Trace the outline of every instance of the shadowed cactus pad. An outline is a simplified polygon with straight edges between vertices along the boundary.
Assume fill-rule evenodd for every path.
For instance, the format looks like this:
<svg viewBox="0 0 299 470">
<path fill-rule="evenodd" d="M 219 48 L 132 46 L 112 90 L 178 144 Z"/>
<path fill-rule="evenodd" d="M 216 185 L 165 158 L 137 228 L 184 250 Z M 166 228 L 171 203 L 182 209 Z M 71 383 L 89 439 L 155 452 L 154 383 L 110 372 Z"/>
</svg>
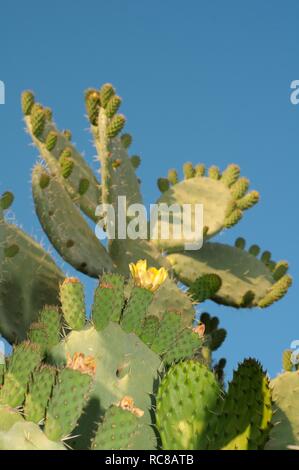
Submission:
<svg viewBox="0 0 299 470">
<path fill-rule="evenodd" d="M 4 249 L 4 255 L 0 261 L 1 265 L 0 284 L 0 333 L 9 341 L 24 340 L 26 337 L 27 330 L 32 322 L 36 320 L 40 309 L 46 304 L 56 304 L 58 300 L 58 287 L 63 278 L 63 274 L 54 262 L 51 256 L 36 242 L 16 226 L 0 220 L 0 241 L 2 237 L 5 241 L 5 246 L 10 247 L 14 246 L 18 248 L 13 257 L 6 257 Z"/>
<path fill-rule="evenodd" d="M 220 288 L 214 295 L 212 299 L 224 305 L 230 305 L 234 307 L 249 307 L 258 306 L 265 307 L 284 296 L 288 289 L 291 283 L 291 279 L 287 274 L 278 280 L 273 278 L 273 273 L 269 266 L 252 254 L 242 249 L 219 243 L 207 242 L 202 249 L 196 252 L 187 252 L 175 253 L 168 255 L 168 259 L 180 281 L 190 286 L 201 276 L 208 274 L 217 274 L 221 279 L 222 283 Z"/>
<path fill-rule="evenodd" d="M 222 409 L 218 417 L 211 420 L 209 438 L 209 449 L 236 450 L 252 450 L 263 449 L 268 439 L 272 414 L 271 399 L 271 395 L 269 387 L 269 381 L 259 363 L 253 359 L 246 359 L 238 368 L 234 373 L 233 378 L 229 385 L 228 391 L 222 402 Z"/>
</svg>

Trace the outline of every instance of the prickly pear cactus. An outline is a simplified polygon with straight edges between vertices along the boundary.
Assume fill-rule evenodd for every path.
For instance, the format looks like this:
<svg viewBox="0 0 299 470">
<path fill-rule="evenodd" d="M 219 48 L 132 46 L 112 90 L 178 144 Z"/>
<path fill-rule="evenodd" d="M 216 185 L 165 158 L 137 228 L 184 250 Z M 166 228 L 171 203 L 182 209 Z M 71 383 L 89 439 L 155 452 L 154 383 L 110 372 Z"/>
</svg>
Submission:
<svg viewBox="0 0 299 470">
<path fill-rule="evenodd" d="M 185 162 L 183 169 L 184 179 L 180 182 L 177 170 L 170 168 L 167 177 L 158 178 L 160 212 L 155 223 L 136 221 L 136 213 L 144 213 L 140 182 L 136 172 L 141 160 L 138 155 L 128 155 L 132 137 L 124 132 L 125 117 L 118 112 L 122 101 L 111 84 L 106 83 L 99 89 L 87 89 L 85 96 L 85 105 L 99 165 L 100 180 L 72 142 L 71 131 L 57 129 L 50 109 L 36 102 L 31 91 L 22 93 L 22 109 L 27 130 L 42 159 L 32 170 L 32 191 L 36 214 L 49 241 L 66 262 L 76 270 L 98 280 L 90 316 L 86 311 L 83 284 L 75 277 L 66 277 L 44 249 L 18 227 L 7 222 L 4 215 L 13 202 L 13 194 L 7 190 L 0 198 L 0 333 L 13 344 L 11 356 L 0 361 L 0 449 L 69 449 L 116 450 L 155 449 L 162 445 L 163 449 L 221 449 L 240 450 L 293 448 L 298 445 L 298 369 L 292 364 L 290 350 L 284 353 L 283 367 L 286 372 L 270 382 L 258 361 L 249 358 L 240 364 L 226 391 L 225 378 L 225 357 L 214 363 L 213 354 L 225 341 L 226 331 L 220 327 L 218 318 L 195 310 L 194 306 L 209 299 L 221 304 L 239 308 L 268 307 L 285 295 L 292 282 L 286 261 L 274 262 L 269 251 L 261 252 L 257 244 L 245 251 L 245 240 L 238 237 L 234 247 L 210 240 L 221 231 L 235 226 L 247 211 L 259 201 L 259 192 L 249 190 L 249 181 L 240 175 L 240 167 L 231 163 L 222 173 L 218 167 Z M 181 232 L 178 225 L 184 204 L 191 204 L 191 220 L 187 232 Z M 192 235 L 197 203 L 203 205 L 203 233 Z M 115 220 L 108 218 L 110 207 L 114 210 Z M 116 221 L 121 218 L 125 227 L 118 227 Z M 107 243 L 100 243 L 103 236 L 107 236 Z M 169 223 L 164 237 L 165 221 Z"/>
<path fill-rule="evenodd" d="M 181 282 L 193 287 L 197 279 L 204 275 L 211 274 L 217 274 L 221 280 L 221 287 L 212 295 L 212 299 L 219 303 L 235 307 L 251 307 L 258 306 L 262 308 L 267 307 L 284 296 L 292 282 L 291 277 L 287 274 L 288 266 L 287 262 L 270 262 L 271 258 L 262 254 L 261 259 L 257 259 L 258 250 L 249 249 L 248 252 L 241 248 L 237 240 L 235 248 L 224 244 L 207 242 L 202 249 L 196 252 L 181 252 L 168 255 L 168 259 Z"/>
</svg>

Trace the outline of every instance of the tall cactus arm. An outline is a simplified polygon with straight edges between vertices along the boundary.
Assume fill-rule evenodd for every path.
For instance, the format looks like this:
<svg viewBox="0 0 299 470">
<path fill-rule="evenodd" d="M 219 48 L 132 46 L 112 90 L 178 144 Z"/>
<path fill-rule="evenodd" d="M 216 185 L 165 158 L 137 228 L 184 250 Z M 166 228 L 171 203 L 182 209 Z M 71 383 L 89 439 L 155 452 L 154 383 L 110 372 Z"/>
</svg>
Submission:
<svg viewBox="0 0 299 470">
<path fill-rule="evenodd" d="M 37 317 L 39 310 L 46 304 L 56 304 L 58 301 L 58 292 L 59 284 L 62 280 L 64 276 L 60 269 L 56 265 L 50 255 L 38 244 L 16 226 L 2 221 L 0 224 L 0 239 L 4 240 L 3 249 L 2 251 L 3 255 L 0 261 L 0 332 L 9 342 L 19 341 L 25 338 L 28 329 L 30 325 Z"/>
<path fill-rule="evenodd" d="M 215 273 L 221 278 L 222 283 L 220 288 L 211 299 L 219 303 L 236 307 L 250 307 L 259 306 L 264 308 L 283 297 L 292 283 L 291 277 L 287 274 L 288 266 L 286 262 L 275 263 L 270 259 L 271 255 L 269 252 L 264 252 L 259 260 L 257 256 L 258 252 L 256 244 L 247 251 L 239 246 L 241 239 L 237 239 L 235 247 L 219 243 L 208 242 L 198 251 L 189 251 L 174 253 L 167 256 L 178 278 L 188 286 L 193 285 L 198 278 L 206 274 Z"/>
<path fill-rule="evenodd" d="M 122 100 L 116 95 L 113 86 L 105 83 L 100 90 L 88 90 L 85 96 L 87 112 L 89 118 L 96 149 L 97 149 L 100 166 L 102 195 L 102 204 L 113 204 L 116 220 L 117 220 L 122 202 L 119 197 L 125 198 L 123 209 L 127 215 L 127 208 L 133 204 L 142 204 L 142 199 L 139 182 L 135 172 L 133 161 L 129 158 L 127 149 L 131 139 L 128 134 L 119 135 L 125 123 L 125 118 L 116 112 Z M 157 248 L 147 240 L 138 238 L 134 241 L 128 237 L 124 240 L 120 237 L 116 227 L 115 238 L 109 241 L 109 251 L 113 260 L 120 272 L 127 275 L 129 263 L 142 259 L 147 259 L 152 266 L 169 266 Z M 126 226 L 132 218 L 125 215 L 125 222 Z"/>
<path fill-rule="evenodd" d="M 56 127 L 49 112 L 40 105 L 34 102 L 34 97 L 31 92 L 23 92 L 22 99 L 22 105 L 26 126 L 33 142 L 39 151 L 42 158 L 46 163 L 52 174 L 56 175 L 74 201 L 78 204 L 85 214 L 94 221 L 96 221 L 96 208 L 100 199 L 100 187 L 91 169 L 72 143 L 69 141 L 70 135 L 68 132 L 59 132 Z M 69 171 L 65 173 L 64 169 L 68 162 Z"/>
<path fill-rule="evenodd" d="M 185 179 L 179 183 L 177 174 L 175 170 L 170 170 L 167 179 L 160 178 L 158 181 L 159 188 L 162 192 L 162 196 L 158 199 L 157 204 L 166 204 L 168 208 L 175 204 L 181 207 L 185 204 L 191 205 L 192 220 L 195 220 L 195 204 L 203 204 L 203 216 L 204 238 L 209 239 L 225 228 L 230 228 L 239 222 L 243 215 L 243 211 L 250 208 L 258 202 L 259 198 L 258 192 L 254 191 L 247 193 L 249 186 L 249 181 L 245 178 L 239 178 L 240 170 L 238 166 L 233 164 L 229 165 L 221 175 L 220 170 L 216 167 L 211 167 L 206 175 L 204 165 L 197 165 L 194 169 L 191 163 L 186 163 L 183 168 Z M 177 223 L 177 216 L 174 215 L 170 220 L 170 227 L 169 231 L 170 235 L 167 239 L 163 239 L 160 235 L 155 242 L 157 246 L 166 250 L 174 250 L 183 249 L 186 242 L 183 232 L 179 238 L 175 230 Z M 161 232 L 162 218 L 160 217 L 152 229 Z M 165 209 L 161 209 L 161 214 L 166 217 Z M 195 240 L 199 235 L 195 232 Z"/>
<path fill-rule="evenodd" d="M 92 230 L 81 214 L 79 210 L 73 203 L 66 191 L 57 178 L 50 176 L 47 172 L 41 165 L 37 165 L 33 170 L 32 177 L 32 183 L 33 195 L 36 211 L 42 226 L 44 230 L 51 242 L 64 259 L 76 269 L 92 277 L 97 277 L 107 270 L 113 270 L 113 265 L 110 256 L 97 238 Z"/>
</svg>

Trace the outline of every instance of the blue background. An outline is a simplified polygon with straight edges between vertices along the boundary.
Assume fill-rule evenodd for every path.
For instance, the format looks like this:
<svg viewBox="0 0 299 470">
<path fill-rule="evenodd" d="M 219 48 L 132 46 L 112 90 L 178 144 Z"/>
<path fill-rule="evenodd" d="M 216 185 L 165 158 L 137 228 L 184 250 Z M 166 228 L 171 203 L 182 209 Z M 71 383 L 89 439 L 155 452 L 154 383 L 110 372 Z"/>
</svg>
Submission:
<svg viewBox="0 0 299 470">
<path fill-rule="evenodd" d="M 0 23 L 0 78 L 6 84 L 6 104 L 0 107 L 0 153 L 1 159 L 0 190 L 12 189 L 17 197 L 11 215 L 29 232 L 49 246 L 34 214 L 30 185 L 30 171 L 38 153 L 25 133 L 19 102 L 20 91 L 29 88 L 34 90 L 39 101 L 53 108 L 58 128 L 70 128 L 79 149 L 91 163 L 95 153 L 84 114 L 83 90 L 91 86 L 97 87 L 108 81 L 113 83 L 124 100 L 122 110 L 128 118 L 127 130 L 135 136 L 132 152 L 142 154 L 142 165 L 139 171 L 146 203 L 154 202 L 158 195 L 155 178 L 165 175 L 169 167 L 180 167 L 187 160 L 219 165 L 222 169 L 231 162 L 239 163 L 244 175 L 250 178 L 253 187 L 261 192 L 261 203 L 249 212 L 238 226 L 220 236 L 221 241 L 232 243 L 238 235 L 245 235 L 249 245 L 258 242 L 263 249 L 271 249 L 275 259 L 288 259 L 295 283 L 287 297 L 267 310 L 236 310 L 207 303 L 203 309 L 220 316 L 222 325 L 228 330 L 228 338 L 216 356 L 228 358 L 228 374 L 244 356 L 254 356 L 261 360 L 272 376 L 281 370 L 281 351 L 299 336 L 299 324 L 297 288 L 298 270 L 298 163 L 299 107 L 290 103 L 290 82 L 299 78 L 298 48 L 299 44 L 299 5 L 298 1 L 232 1 L 118 0 L 52 1 L 47 3 L 33 0 L 1 2 Z M 89 302 L 94 283 L 86 278 Z"/>
</svg>

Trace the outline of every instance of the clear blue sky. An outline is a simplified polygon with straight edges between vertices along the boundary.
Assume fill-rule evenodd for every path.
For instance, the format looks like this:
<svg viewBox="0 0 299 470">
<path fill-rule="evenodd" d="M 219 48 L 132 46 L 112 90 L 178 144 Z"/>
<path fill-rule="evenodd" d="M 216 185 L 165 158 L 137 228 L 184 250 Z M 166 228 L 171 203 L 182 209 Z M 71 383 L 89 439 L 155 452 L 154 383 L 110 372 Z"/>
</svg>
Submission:
<svg viewBox="0 0 299 470">
<path fill-rule="evenodd" d="M 31 168 L 38 154 L 25 133 L 19 103 L 19 95 L 23 89 L 32 88 L 41 102 L 52 107 L 58 127 L 72 129 L 74 140 L 90 162 L 94 154 L 84 115 L 83 90 L 90 86 L 98 86 L 107 81 L 112 82 L 124 100 L 123 111 L 128 119 L 127 129 L 134 137 L 133 152 L 142 154 L 142 166 L 139 171 L 146 202 L 154 202 L 158 194 L 155 178 L 165 175 L 169 167 L 180 167 L 187 160 L 223 166 L 233 162 L 238 163 L 262 197 L 259 206 L 250 211 L 239 225 L 220 237 L 223 242 L 232 242 L 238 236 L 246 236 L 249 243 L 259 243 L 262 248 L 272 250 L 275 259 L 288 259 L 295 284 L 286 298 L 267 310 L 236 310 L 207 303 L 206 308 L 212 314 L 217 314 L 228 331 L 227 341 L 216 356 L 227 356 L 230 371 L 243 357 L 251 355 L 259 358 L 273 377 L 281 368 L 281 352 L 295 339 L 299 339 L 299 318 L 297 288 L 298 268 L 298 249 L 299 107 L 290 103 L 290 82 L 299 78 L 299 5 L 298 1 L 189 0 L 185 1 L 167 0 L 88 0 L 82 1 L 56 0 L 46 3 L 35 0 L 19 1 L 1 1 L 0 54 L 0 79 L 6 83 L 6 104 L 0 107 L 0 150 L 1 162 L 0 189 L 12 189 L 16 196 L 14 211 L 17 219 L 27 231 L 46 241 L 34 214 L 29 181 Z M 90 293 L 93 282 L 85 278 Z"/>
</svg>

